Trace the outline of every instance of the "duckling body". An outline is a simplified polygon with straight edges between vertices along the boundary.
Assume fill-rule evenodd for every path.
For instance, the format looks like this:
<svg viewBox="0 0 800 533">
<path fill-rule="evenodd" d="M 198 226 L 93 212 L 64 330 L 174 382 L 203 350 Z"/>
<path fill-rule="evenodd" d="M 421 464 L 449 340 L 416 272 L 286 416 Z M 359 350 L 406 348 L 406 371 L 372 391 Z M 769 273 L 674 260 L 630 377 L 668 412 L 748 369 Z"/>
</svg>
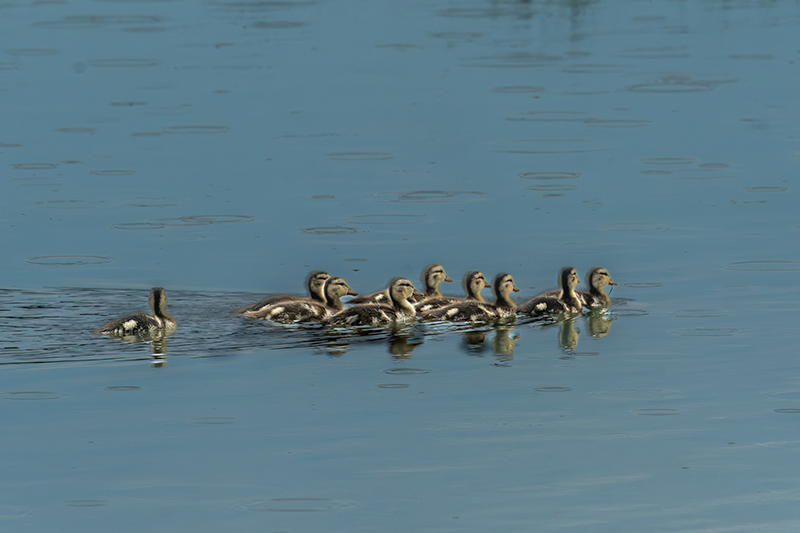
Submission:
<svg viewBox="0 0 800 533">
<path fill-rule="evenodd" d="M 617 286 L 617 283 L 612 280 L 607 269 L 600 267 L 592 267 L 587 273 L 585 280 L 587 284 L 588 291 L 574 291 L 584 307 L 608 306 L 611 302 L 611 298 L 606 292 L 604 288 L 607 285 Z M 546 292 L 539 296 L 552 296 L 557 298 L 561 289 L 555 289 Z"/>
<path fill-rule="evenodd" d="M 481 294 L 482 289 L 489 286 L 483 273 L 478 271 L 470 271 L 465 276 L 463 281 L 466 294 L 466 298 L 464 299 L 453 297 L 444 297 L 446 296 L 428 298 L 414 305 L 418 314 L 433 310 L 434 309 L 470 300 L 470 301 L 485 302 Z"/>
<path fill-rule="evenodd" d="M 533 298 L 518 306 L 517 312 L 532 316 L 541 316 L 566 312 L 580 312 L 583 306 L 581 298 L 576 293 L 574 289 L 579 281 L 577 274 L 574 268 L 570 267 L 563 267 L 559 274 L 559 288 L 555 291 L 547 291 Z"/>
<path fill-rule="evenodd" d="M 154 314 L 149 314 L 141 312 L 127 315 L 113 320 L 93 331 L 96 333 L 112 336 L 136 336 L 159 333 L 170 333 L 177 328 L 176 320 L 165 310 L 167 300 L 164 288 L 157 287 L 150 289 L 149 304 Z"/>
<path fill-rule="evenodd" d="M 396 278 L 391 281 L 388 291 L 391 304 L 372 303 L 359 304 L 339 312 L 326 319 L 325 323 L 332 325 L 347 326 L 383 326 L 407 318 L 413 318 L 416 313 L 414 307 L 407 301 L 416 292 L 413 285 L 407 278 Z"/>
<path fill-rule="evenodd" d="M 510 274 L 502 273 L 496 276 L 493 282 L 493 289 L 496 295 L 496 300 L 494 304 L 475 300 L 466 300 L 422 313 L 419 318 L 460 322 L 484 322 L 515 315 L 516 306 L 509 296 L 512 291 L 519 291 L 514 282 L 513 278 Z"/>
<path fill-rule="evenodd" d="M 412 303 L 422 301 L 429 298 L 443 297 L 438 286 L 443 282 L 450 282 L 454 281 L 447 276 L 442 266 L 437 264 L 429 264 L 423 271 L 421 278 L 423 285 L 423 294 L 418 295 L 414 295 L 408 300 Z M 352 299 L 347 303 L 354 304 L 367 304 L 371 303 L 390 304 L 390 298 L 388 289 L 386 289 Z"/>
<path fill-rule="evenodd" d="M 293 301 L 313 302 L 324 306 L 326 302 L 324 292 L 324 288 L 325 282 L 331 277 L 328 273 L 321 271 L 315 271 L 310 273 L 306 280 L 306 284 L 309 294 L 309 298 L 295 295 L 274 295 L 261 300 L 260 301 L 231 311 L 233 313 L 243 314 L 260 310 L 272 305 L 282 302 Z"/>
<path fill-rule="evenodd" d="M 358 295 L 347 284 L 344 279 L 337 277 L 331 277 L 325 283 L 324 288 L 325 304 L 309 300 L 296 300 L 279 302 L 254 311 L 249 311 L 242 314 L 247 318 L 285 323 L 289 323 L 313 321 L 319 321 L 335 313 L 346 309 L 340 299 L 343 295 Z"/>
</svg>

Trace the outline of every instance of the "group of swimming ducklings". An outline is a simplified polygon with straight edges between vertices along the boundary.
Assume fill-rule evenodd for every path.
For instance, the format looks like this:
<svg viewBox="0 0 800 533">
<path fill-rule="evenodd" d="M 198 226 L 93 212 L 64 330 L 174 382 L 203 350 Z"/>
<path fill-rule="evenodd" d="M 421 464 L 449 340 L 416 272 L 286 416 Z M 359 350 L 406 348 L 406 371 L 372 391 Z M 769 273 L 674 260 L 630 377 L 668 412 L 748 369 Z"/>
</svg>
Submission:
<svg viewBox="0 0 800 533">
<path fill-rule="evenodd" d="M 489 322 L 518 314 L 533 317 L 541 317 L 563 313 L 579 313 L 584 308 L 610 305 L 611 299 L 604 289 L 606 285 L 616 285 L 605 268 L 593 266 L 586 275 L 587 291 L 575 291 L 579 280 L 576 270 L 571 267 L 563 267 L 559 274 L 559 288 L 544 292 L 518 306 L 510 298 L 510 293 L 519 291 L 512 276 L 506 273 L 497 274 L 491 286 L 495 294 L 495 303 L 486 302 L 480 292 L 489 285 L 483 273 L 478 271 L 468 272 L 463 279 L 466 296 L 462 298 L 443 296 L 438 286 L 443 282 L 452 282 L 440 264 L 430 264 L 423 270 L 423 293 L 418 292 L 407 278 L 393 278 L 387 289 L 361 296 L 352 290 L 344 279 L 319 271 L 312 272 L 307 279 L 308 297 L 276 295 L 231 311 L 247 318 L 283 323 L 313 322 L 335 326 L 382 326 L 413 317 L 454 322 Z M 171 333 L 177 327 L 174 319 L 165 309 L 167 299 L 163 288 L 152 288 L 149 301 L 153 314 L 136 313 L 113 320 L 94 332 L 116 336 L 140 335 L 157 332 Z M 344 303 L 340 299 L 347 295 L 356 297 Z"/>
</svg>

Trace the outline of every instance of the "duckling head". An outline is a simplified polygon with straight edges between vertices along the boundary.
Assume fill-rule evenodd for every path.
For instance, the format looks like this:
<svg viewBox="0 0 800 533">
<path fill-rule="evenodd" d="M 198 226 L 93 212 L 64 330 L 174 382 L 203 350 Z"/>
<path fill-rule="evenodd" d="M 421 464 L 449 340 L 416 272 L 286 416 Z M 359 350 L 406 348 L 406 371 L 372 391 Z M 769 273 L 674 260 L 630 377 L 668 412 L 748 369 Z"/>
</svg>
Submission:
<svg viewBox="0 0 800 533">
<path fill-rule="evenodd" d="M 337 277 L 330 277 L 325 283 L 325 293 L 327 301 L 332 301 L 332 299 L 338 299 L 346 295 L 357 296 L 358 294 L 350 288 L 344 279 Z"/>
<path fill-rule="evenodd" d="M 464 278 L 464 288 L 468 297 L 478 298 L 482 289 L 489 286 L 489 285 L 483 273 L 479 271 L 469 271 Z"/>
<path fill-rule="evenodd" d="M 442 282 L 452 282 L 453 280 L 447 276 L 442 266 L 438 264 L 431 264 L 426 266 L 422 274 L 421 279 L 423 283 L 423 288 L 428 295 L 432 294 L 436 294 L 440 295 L 438 287 Z"/>
<path fill-rule="evenodd" d="M 416 290 L 410 280 L 403 278 L 394 278 L 390 283 L 389 288 L 390 294 L 393 300 L 402 302 L 406 300 L 414 294 Z"/>
<path fill-rule="evenodd" d="M 612 280 L 608 271 L 608 270 L 602 267 L 592 267 L 588 272 L 586 276 L 586 282 L 588 287 L 591 288 L 601 289 L 606 285 L 616 286 L 618 284 Z"/>
<path fill-rule="evenodd" d="M 516 287 L 513 277 L 507 273 L 500 273 L 495 276 L 493 283 L 493 289 L 497 298 L 507 298 L 512 291 L 517 293 L 520 289 Z"/>
<path fill-rule="evenodd" d="M 310 294 L 324 295 L 324 286 L 326 282 L 331 276 L 327 273 L 323 271 L 314 271 L 309 274 L 306 283 L 307 287 Z"/>
<path fill-rule="evenodd" d="M 559 286 L 565 294 L 572 292 L 580 281 L 575 268 L 567 266 L 561 269 L 559 276 Z"/>
</svg>

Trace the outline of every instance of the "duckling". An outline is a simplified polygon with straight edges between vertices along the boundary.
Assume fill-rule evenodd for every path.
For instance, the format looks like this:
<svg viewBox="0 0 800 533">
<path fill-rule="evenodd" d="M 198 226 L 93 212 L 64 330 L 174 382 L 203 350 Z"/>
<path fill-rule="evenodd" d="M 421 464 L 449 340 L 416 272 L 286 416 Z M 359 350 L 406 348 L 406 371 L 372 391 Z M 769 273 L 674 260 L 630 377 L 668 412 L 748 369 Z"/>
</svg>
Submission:
<svg viewBox="0 0 800 533">
<path fill-rule="evenodd" d="M 453 282 L 446 274 L 442 266 L 437 264 L 429 264 L 423 271 L 421 278 L 423 284 L 424 290 L 423 294 L 416 293 L 408 300 L 412 303 L 422 301 L 427 298 L 442 297 L 439 287 L 441 282 Z M 390 304 L 390 299 L 388 290 L 382 290 L 349 300 L 348 303 L 353 304 L 379 303 L 384 304 Z"/>
<path fill-rule="evenodd" d="M 324 286 L 326 281 L 330 278 L 329 274 L 323 271 L 314 271 L 309 274 L 306 281 L 306 285 L 310 296 L 309 298 L 293 295 L 274 295 L 261 300 L 261 301 L 230 311 L 233 313 L 243 314 L 247 312 L 254 312 L 276 303 L 288 301 L 309 301 L 317 303 L 321 305 L 325 305 Z"/>
<path fill-rule="evenodd" d="M 585 279 L 588 287 L 588 292 L 584 291 L 575 291 L 576 295 L 580 298 L 584 307 L 607 306 L 611 303 L 611 298 L 605 291 L 603 287 L 606 285 L 616 286 L 618 284 L 610 278 L 608 270 L 602 267 L 593 267 L 588 271 Z M 557 297 L 561 289 L 554 289 L 541 294 L 540 296 L 552 296 Z"/>
<path fill-rule="evenodd" d="M 563 267 L 559 274 L 559 288 L 555 291 L 548 291 L 537 296 L 529 300 L 522 304 L 517 308 L 517 312 L 532 316 L 541 316 L 549 314 L 556 314 L 562 312 L 580 312 L 582 309 L 582 302 L 580 298 L 576 293 L 574 289 L 579 282 L 576 270 L 572 267 Z"/>
<path fill-rule="evenodd" d="M 325 304 L 309 300 L 300 300 L 284 301 L 253 311 L 248 311 L 242 314 L 247 318 L 276 321 L 274 322 L 288 323 L 321 320 L 328 316 L 346 309 L 340 298 L 345 295 L 357 296 L 357 293 L 352 290 L 344 279 L 337 277 L 331 277 L 325 282 L 324 287 Z"/>
<path fill-rule="evenodd" d="M 465 276 L 463 282 L 465 290 L 467 295 L 465 299 L 444 296 L 425 299 L 415 305 L 416 313 L 423 313 L 431 310 L 467 300 L 472 300 L 480 302 L 485 302 L 481 294 L 481 290 L 489 285 L 485 278 L 483 273 L 479 271 L 470 271 Z"/>
<path fill-rule="evenodd" d="M 520 291 L 515 285 L 512 275 L 506 273 L 496 274 L 492 285 L 497 299 L 494 304 L 473 300 L 466 300 L 423 313 L 419 317 L 439 320 L 481 322 L 515 315 L 516 306 L 509 296 L 512 291 Z"/>
<path fill-rule="evenodd" d="M 158 333 L 170 333 L 177 328 L 176 320 L 165 310 L 167 299 L 164 288 L 159 287 L 151 288 L 149 299 L 149 305 L 153 312 L 153 315 L 141 312 L 128 315 L 113 320 L 93 331 L 95 333 L 113 336 L 140 336 Z"/>
<path fill-rule="evenodd" d="M 390 283 L 388 290 L 391 304 L 370 303 L 364 304 L 359 304 L 339 312 L 328 318 L 324 322 L 331 325 L 352 326 L 379 326 L 388 324 L 407 317 L 414 317 L 416 313 L 414 307 L 407 301 L 416 292 L 413 285 L 407 278 L 394 278 Z"/>
</svg>

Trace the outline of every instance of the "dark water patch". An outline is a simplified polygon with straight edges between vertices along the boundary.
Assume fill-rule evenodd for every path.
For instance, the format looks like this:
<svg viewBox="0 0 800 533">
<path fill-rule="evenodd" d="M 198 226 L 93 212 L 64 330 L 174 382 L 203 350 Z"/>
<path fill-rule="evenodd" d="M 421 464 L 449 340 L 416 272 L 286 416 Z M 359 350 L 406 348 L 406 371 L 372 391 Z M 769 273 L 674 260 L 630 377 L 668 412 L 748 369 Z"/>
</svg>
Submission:
<svg viewBox="0 0 800 533">
<path fill-rule="evenodd" d="M 190 423 L 200 425 L 228 425 L 236 423 L 236 419 L 232 417 L 201 417 L 199 418 L 194 418 L 190 420 Z"/>
<path fill-rule="evenodd" d="M 653 158 L 647 158 L 642 160 L 643 163 L 653 165 L 685 165 L 694 163 L 694 159 L 690 158 L 664 157 L 657 157 Z"/>
<path fill-rule="evenodd" d="M 375 45 L 375 48 L 382 49 L 390 49 L 403 51 L 413 49 L 423 49 L 422 46 L 409 43 L 392 43 L 388 44 Z"/>
<path fill-rule="evenodd" d="M 311 198 L 314 199 L 333 199 L 337 197 L 334 195 L 312 195 Z"/>
<path fill-rule="evenodd" d="M 63 396 L 61 393 L 40 391 L 20 391 L 16 392 L 10 392 L 0 393 L 0 398 L 8 400 L 21 400 L 28 401 L 49 400 L 58 399 Z"/>
<path fill-rule="evenodd" d="M 728 315 L 719 311 L 711 309 L 692 309 L 688 310 L 680 310 L 672 316 L 679 318 L 710 318 L 727 317 Z"/>
<path fill-rule="evenodd" d="M 563 185 L 547 184 L 538 185 L 530 186 L 526 187 L 526 190 L 544 191 L 548 192 L 559 191 L 570 191 L 579 189 L 574 185 Z"/>
<path fill-rule="evenodd" d="M 723 163 L 705 163 L 697 165 L 702 168 L 715 168 L 713 169 L 729 168 L 730 166 L 729 164 Z"/>
<path fill-rule="evenodd" d="M 296 21 L 258 21 L 249 26 L 256 29 L 294 29 L 303 27 L 309 24 L 308 22 Z"/>
<path fill-rule="evenodd" d="M 467 58 L 463 64 L 464 66 L 480 68 L 500 69 L 507 68 L 532 68 L 551 65 L 564 59 L 560 56 L 525 52 L 516 52 L 494 56 L 487 56 Z"/>
<path fill-rule="evenodd" d="M 505 86 L 501 87 L 495 87 L 490 90 L 496 92 L 510 94 L 537 94 L 545 92 L 545 88 L 540 86 Z"/>
<path fill-rule="evenodd" d="M 637 59 L 681 59 L 690 57 L 689 48 L 680 46 L 665 46 L 663 47 L 641 47 L 628 50 L 622 52 L 616 55 L 619 57 Z"/>
<path fill-rule="evenodd" d="M 639 289 L 642 288 L 646 289 L 653 288 L 659 288 L 663 286 L 661 283 L 653 282 L 633 282 L 629 283 L 622 284 L 626 287 Z"/>
<path fill-rule="evenodd" d="M 771 397 L 787 400 L 800 400 L 800 390 L 792 390 L 788 391 L 776 391 L 764 393 Z"/>
<path fill-rule="evenodd" d="M 368 260 L 369 259 L 361 258 L 348 258 L 343 260 L 346 262 L 367 262 Z"/>
<path fill-rule="evenodd" d="M 666 226 L 660 224 L 646 223 L 612 223 L 605 226 L 605 231 L 633 231 L 637 232 L 656 231 L 661 231 L 667 229 Z"/>
<path fill-rule="evenodd" d="M 142 386 L 108 386 L 104 390 L 115 392 L 130 392 L 142 390 Z"/>
<path fill-rule="evenodd" d="M 518 178 L 536 180 L 561 180 L 576 179 L 581 177 L 581 173 L 567 172 L 527 172 L 518 175 Z"/>
<path fill-rule="evenodd" d="M 39 48 L 28 48 L 24 49 L 8 49 L 4 51 L 11 56 L 20 57 L 36 57 L 57 55 L 61 52 L 57 49 Z"/>
<path fill-rule="evenodd" d="M 163 135 L 163 133 L 159 132 L 135 132 L 130 134 L 133 137 L 158 137 Z"/>
<path fill-rule="evenodd" d="M 158 229 L 162 229 L 166 226 L 164 224 L 160 224 L 145 222 L 143 223 L 128 223 L 112 224 L 111 227 L 115 229 L 128 230 L 145 230 Z"/>
<path fill-rule="evenodd" d="M 697 337 L 725 337 L 734 335 L 739 330 L 731 328 L 696 328 L 694 329 L 683 329 L 678 333 L 682 336 Z"/>
<path fill-rule="evenodd" d="M 546 387 L 540 387 L 532 389 L 537 392 L 549 393 L 568 392 L 574 390 L 570 387 L 554 386 L 550 386 Z"/>
<path fill-rule="evenodd" d="M 787 272 L 800 271 L 800 261 L 741 261 L 729 263 L 726 268 L 729 270 L 753 272 Z"/>
<path fill-rule="evenodd" d="M 649 314 L 649 311 L 638 309 L 632 309 L 627 308 L 623 309 L 614 309 L 611 314 L 615 317 L 625 317 L 644 316 Z"/>
<path fill-rule="evenodd" d="M 426 215 L 398 214 L 376 214 L 372 215 L 356 215 L 349 217 L 354 224 L 377 225 L 396 225 L 415 224 L 424 222 Z"/>
<path fill-rule="evenodd" d="M 250 511 L 265 512 L 300 513 L 332 512 L 344 510 L 361 506 L 357 502 L 351 501 L 326 499 L 324 498 L 271 498 L 273 499 L 255 500 L 235 505 L 241 509 Z"/>
<path fill-rule="evenodd" d="M 431 36 L 435 38 L 453 41 L 459 41 L 470 42 L 480 38 L 484 36 L 484 34 L 480 32 L 463 32 L 451 31 L 449 32 L 440 32 L 432 33 Z"/>
<path fill-rule="evenodd" d="M 8 143 L 0 143 L 0 148 L 18 148 L 23 146 L 22 144 Z"/>
<path fill-rule="evenodd" d="M 18 164 L 12 164 L 13 168 L 21 170 L 48 170 L 57 168 L 59 164 L 45 163 L 22 163 Z"/>
<path fill-rule="evenodd" d="M 97 171 L 92 171 L 91 173 L 92 175 L 108 177 L 120 177 L 134 175 L 136 171 L 128 170 L 99 170 Z"/>
<path fill-rule="evenodd" d="M 146 105 L 146 102 L 140 101 L 119 101 L 117 102 L 110 102 L 109 105 L 115 107 L 135 107 L 142 106 Z"/>
<path fill-rule="evenodd" d="M 409 388 L 411 384 L 397 383 L 389 383 L 385 384 L 378 384 L 377 387 L 383 389 L 402 389 Z"/>
<path fill-rule="evenodd" d="M 715 80 L 697 80 L 688 76 L 676 75 L 666 76 L 652 82 L 632 85 L 627 87 L 627 91 L 636 92 L 665 93 L 677 93 L 710 91 L 725 83 L 731 83 L 735 81 L 727 79 Z"/>
<path fill-rule="evenodd" d="M 49 201 L 38 201 L 33 203 L 37 208 L 48 209 L 85 209 L 93 207 L 94 205 L 103 203 L 103 201 L 70 200 L 51 200 Z"/>
<path fill-rule="evenodd" d="M 155 24 L 163 21 L 160 17 L 144 15 L 74 15 L 70 16 L 66 16 L 58 20 L 50 21 L 43 21 L 35 22 L 34 26 L 45 28 L 56 29 L 84 30 L 106 26 L 137 25 Z"/>
<path fill-rule="evenodd" d="M 577 64 L 562 69 L 562 72 L 566 73 L 583 74 L 619 74 L 625 72 L 629 68 L 623 65 L 611 64 Z"/>
<path fill-rule="evenodd" d="M 774 56 L 770 54 L 764 54 L 753 53 L 749 54 L 736 54 L 728 56 L 732 59 L 737 60 L 753 61 L 754 60 L 758 61 L 763 60 L 769 60 L 774 59 Z"/>
<path fill-rule="evenodd" d="M 800 414 L 800 408 L 777 408 L 773 410 L 775 413 L 784 414 Z"/>
<path fill-rule="evenodd" d="M 386 374 L 397 375 L 416 375 L 427 374 L 433 371 L 428 369 L 410 368 L 406 368 L 392 368 L 381 371 Z"/>
<path fill-rule="evenodd" d="M 376 196 L 385 196 L 389 195 L 394 196 L 394 199 L 388 201 L 397 202 L 424 203 L 444 203 L 449 202 L 472 201 L 480 199 L 484 196 L 484 193 L 473 191 L 458 191 L 436 190 L 419 190 L 417 191 L 393 192 L 385 192 L 377 193 Z"/>
<path fill-rule="evenodd" d="M 84 508 L 95 507 L 102 507 L 106 505 L 106 502 L 103 500 L 94 500 L 86 499 L 84 500 L 66 500 L 65 503 L 67 506 L 74 507 L 80 507 Z"/>
<path fill-rule="evenodd" d="M 205 226 L 215 224 L 245 223 L 254 221 L 255 217 L 240 215 L 192 215 L 178 218 L 170 218 L 154 219 L 150 221 L 139 223 L 124 223 L 111 225 L 116 229 L 133 230 L 156 229 L 160 229 L 167 226 L 174 227 Z M 167 205 L 175 205 L 173 204 L 164 204 Z"/>
<path fill-rule="evenodd" d="M 606 391 L 592 392 L 592 396 L 599 398 L 608 400 L 627 401 L 653 401 L 677 398 L 683 396 L 678 392 L 673 390 L 659 389 L 640 389 L 633 388 L 629 389 L 618 389 Z"/>
<path fill-rule="evenodd" d="M 505 120 L 514 121 L 545 122 L 582 122 L 587 119 L 583 117 L 588 114 L 587 112 L 575 111 L 532 111 L 521 113 L 516 117 L 509 117 Z"/>
<path fill-rule="evenodd" d="M 672 175 L 673 173 L 672 171 L 658 170 L 646 170 L 648 171 L 643 171 L 640 173 L 647 175 Z"/>
<path fill-rule="evenodd" d="M 299 7 L 310 6 L 317 4 L 315 0 L 255 0 L 251 1 L 218 2 L 213 5 L 233 11 L 244 12 L 250 12 L 271 11 L 282 10 Z"/>
<path fill-rule="evenodd" d="M 96 59 L 88 61 L 90 66 L 102 68 L 127 68 L 150 67 L 155 66 L 159 63 L 156 59 L 146 58 L 104 58 L 102 59 Z"/>
<path fill-rule="evenodd" d="M 671 416 L 681 414 L 681 411 L 677 409 L 657 408 L 650 408 L 648 409 L 638 409 L 634 411 L 633 410 L 634 414 L 644 416 Z"/>
<path fill-rule="evenodd" d="M 332 235 L 353 234 L 361 232 L 359 229 L 341 226 L 334 226 L 330 227 L 320 227 L 304 228 L 300 230 L 304 233 L 314 235 Z"/>
<path fill-rule="evenodd" d="M 393 159 L 394 156 L 390 153 L 378 152 L 340 152 L 336 153 L 332 153 L 326 154 L 330 159 L 342 161 L 373 161 Z"/>
<path fill-rule="evenodd" d="M 757 186 L 755 187 L 745 187 L 744 189 L 746 192 L 761 193 L 786 192 L 790 187 L 766 186 Z"/>
<path fill-rule="evenodd" d="M 229 132 L 230 128 L 225 126 L 201 125 L 197 125 L 195 126 L 171 126 L 162 128 L 162 132 L 170 134 L 187 134 L 191 135 L 202 134 L 216 134 Z"/>
<path fill-rule="evenodd" d="M 653 122 L 648 120 L 617 119 L 586 119 L 584 122 L 589 126 L 593 127 L 612 128 L 635 128 L 648 126 Z"/>
<path fill-rule="evenodd" d="M 76 127 L 70 128 L 60 128 L 53 131 L 63 133 L 84 134 L 82 133 L 94 134 L 97 130 L 96 128 Z"/>
<path fill-rule="evenodd" d="M 108 263 L 112 261 L 112 257 L 85 255 L 53 255 L 51 256 L 40 256 L 28 258 L 26 261 L 33 264 L 55 266 L 91 265 Z"/>
</svg>

